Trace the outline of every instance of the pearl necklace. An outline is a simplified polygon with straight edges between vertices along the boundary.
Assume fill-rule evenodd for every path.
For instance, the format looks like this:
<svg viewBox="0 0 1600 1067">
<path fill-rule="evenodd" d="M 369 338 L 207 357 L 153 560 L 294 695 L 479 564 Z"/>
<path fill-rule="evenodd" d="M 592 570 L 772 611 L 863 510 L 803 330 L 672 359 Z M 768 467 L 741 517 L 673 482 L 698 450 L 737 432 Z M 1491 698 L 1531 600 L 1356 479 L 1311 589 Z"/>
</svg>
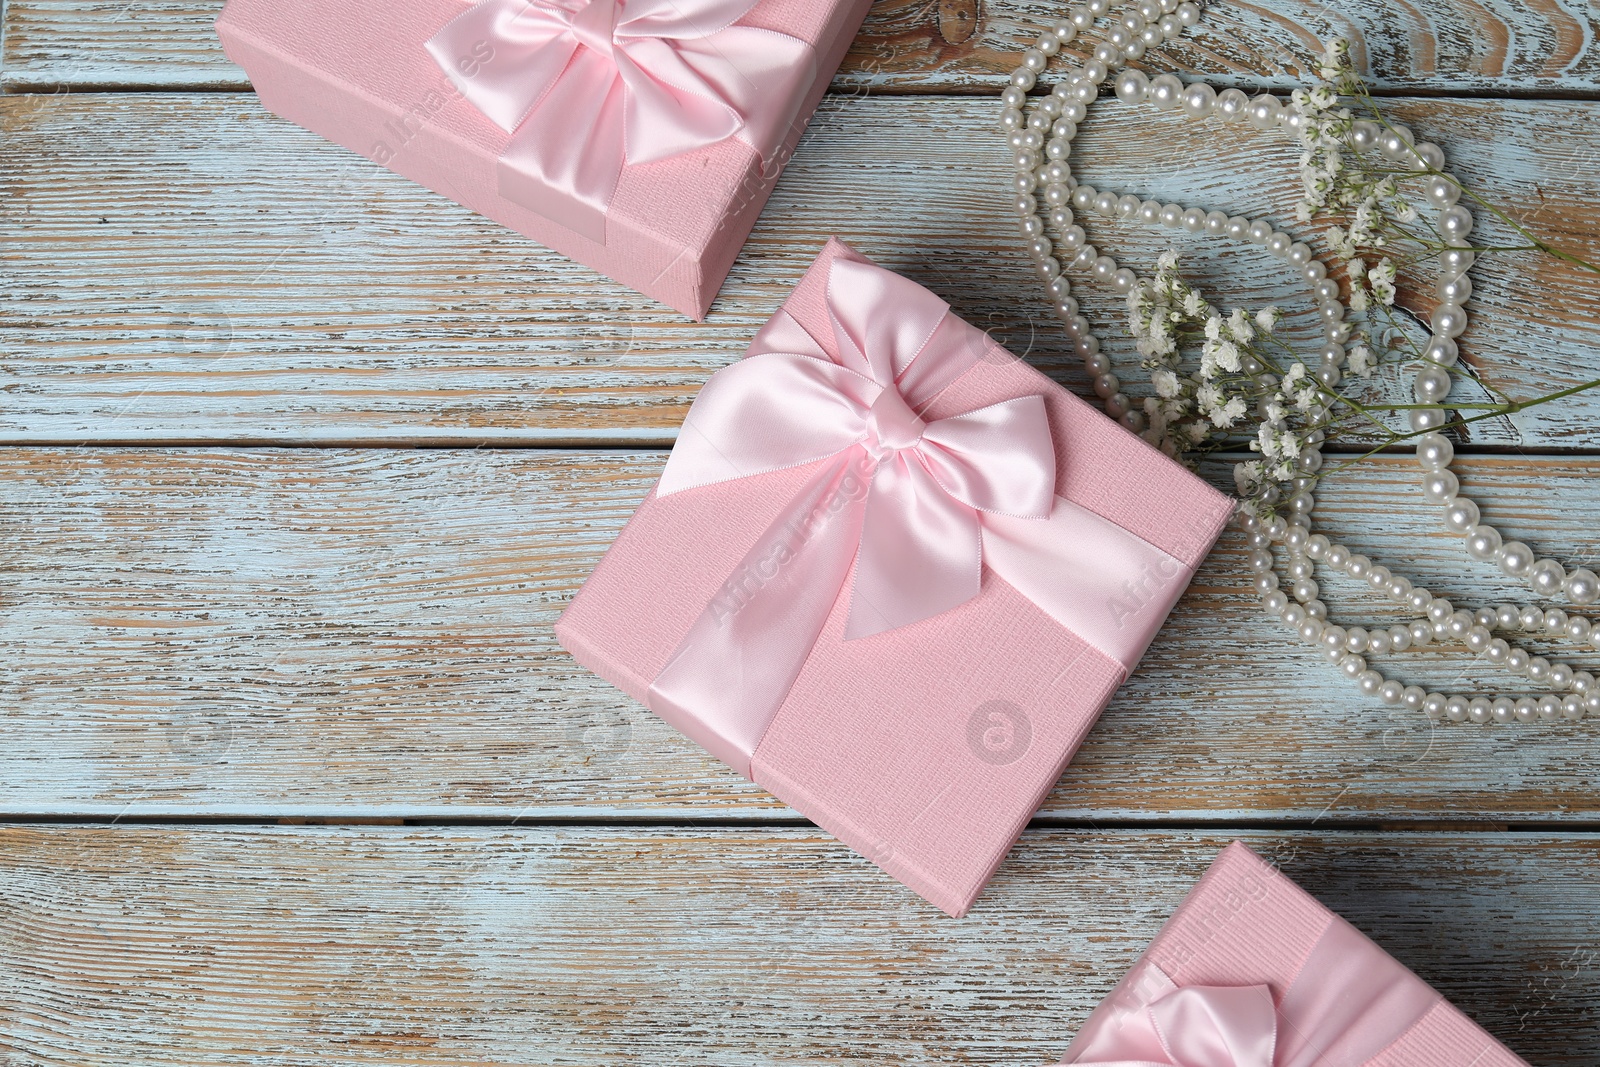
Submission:
<svg viewBox="0 0 1600 1067">
<path fill-rule="evenodd" d="M 1310 529 L 1322 437 L 1318 431 L 1301 457 L 1288 508 L 1293 518 L 1241 516 L 1251 547 L 1249 563 L 1264 608 L 1308 643 L 1317 646 L 1367 695 L 1425 713 L 1429 719 L 1484 723 L 1600 717 L 1600 684 L 1591 673 L 1548 660 L 1493 634 L 1497 630 L 1563 636 L 1600 651 L 1600 627 L 1588 619 L 1528 605 L 1465 610 Z M 1022 109 L 1050 58 L 1109 11 L 1112 0 L 1088 0 L 1038 38 L 1002 93 L 1001 124 L 1015 152 L 1015 207 L 1040 277 L 1108 414 L 1134 433 L 1148 433 L 1075 300 L 1056 248 L 1074 253 L 1064 266 L 1087 273 L 1125 295 L 1143 283 L 1137 274 L 1091 245 L 1074 211 L 1252 242 L 1298 269 L 1316 298 L 1324 339 L 1316 377 L 1330 389 L 1339 383 L 1352 329 L 1336 283 L 1308 246 L 1264 221 L 1103 191 L 1077 183 L 1068 164 L 1072 141 L 1112 70 L 1200 22 L 1201 9 L 1189 0 L 1142 0 L 1129 8 L 1079 71 L 1038 100 L 1026 118 Z M 1413 430 L 1433 430 L 1448 421 L 1441 406 L 1453 386 L 1449 370 L 1459 358 L 1455 339 L 1466 329 L 1474 253 L 1465 243 L 1473 221 L 1453 180 L 1437 176 L 1428 183 L 1427 198 L 1439 211 L 1438 229 L 1450 246 L 1440 256 L 1432 334 L 1413 384 L 1420 407 L 1409 413 Z M 1445 525 L 1466 537 L 1467 555 L 1527 581 L 1543 597 L 1565 592 L 1575 605 L 1600 600 L 1600 579 L 1587 570 L 1567 571 L 1489 526 L 1448 469 L 1454 449 L 1440 433 L 1425 433 L 1416 446 L 1425 498 L 1444 508 Z M 1537 697 L 1447 695 L 1386 677 L 1368 664 L 1367 656 L 1397 653 L 1436 642 L 1454 644 L 1554 692 Z M 1204 81 L 1185 85 L 1169 73 L 1150 79 L 1138 69 L 1125 69 L 1114 80 L 1116 94 L 1126 105 L 1147 102 L 1162 110 L 1180 108 L 1193 119 L 1247 120 L 1256 129 L 1297 131 L 1306 118 L 1266 93 L 1252 99 L 1235 87 L 1218 92 Z M 1408 624 L 1342 627 L 1329 622 L 1314 571 L 1318 562 L 1345 573 L 1420 617 Z M 1435 144 L 1414 142 L 1408 128 L 1358 120 L 1349 134 L 1351 148 L 1380 151 L 1396 163 L 1442 171 L 1445 155 Z M 1287 550 L 1290 593 L 1281 590 L 1272 547 L 1277 542 Z M 1053 243 L 1039 214 L 1041 194 L 1058 237 Z"/>
</svg>

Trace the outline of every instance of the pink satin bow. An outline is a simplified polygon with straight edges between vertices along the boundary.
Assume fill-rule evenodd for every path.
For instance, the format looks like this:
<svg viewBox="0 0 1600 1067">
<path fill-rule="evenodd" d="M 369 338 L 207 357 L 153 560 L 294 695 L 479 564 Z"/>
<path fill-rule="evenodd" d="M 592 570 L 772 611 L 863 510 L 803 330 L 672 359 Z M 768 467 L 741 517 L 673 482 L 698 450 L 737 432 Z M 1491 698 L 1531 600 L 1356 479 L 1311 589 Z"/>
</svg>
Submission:
<svg viewBox="0 0 1600 1067">
<path fill-rule="evenodd" d="M 858 640 L 929 619 L 978 597 L 986 569 L 1115 662 L 1130 670 L 1186 583 L 1190 567 L 1080 504 L 1056 495 L 1056 457 L 1043 396 L 1024 395 L 944 418 L 924 419 L 931 403 L 984 357 L 1010 359 L 993 342 L 916 283 L 854 257 L 840 256 L 829 268 L 826 302 L 833 343 L 827 348 L 784 309 L 758 334 L 746 358 L 714 375 L 694 404 L 656 491 L 657 498 L 800 467 L 808 472 L 690 627 L 648 690 L 647 702 L 657 714 L 748 778 L 754 753 L 808 659 L 842 594 L 849 597 L 842 637 Z"/>
<path fill-rule="evenodd" d="M 978 594 L 983 550 L 981 527 L 985 513 L 1041 520 L 1050 516 L 1055 500 L 1055 454 L 1042 396 L 1025 396 L 928 423 L 917 412 L 972 363 L 988 342 L 969 327 L 939 330 L 949 319 L 947 305 L 917 284 L 874 265 L 840 259 L 833 267 L 827 297 L 842 363 L 818 351 L 764 351 L 715 374 L 696 401 L 658 487 L 658 496 L 846 455 L 866 480 L 846 637 L 853 640 L 920 621 L 966 603 Z M 790 334 L 788 348 L 815 347 L 809 337 Z"/>
<path fill-rule="evenodd" d="M 500 162 L 501 193 L 592 239 L 604 242 L 606 216 L 624 166 L 652 162 L 738 136 L 765 159 L 781 142 L 815 70 L 815 54 L 808 43 L 774 30 L 734 25 L 758 0 L 483 0 L 446 25 L 427 45 L 435 60 L 472 104 L 513 138 Z"/>
<path fill-rule="evenodd" d="M 1270 989 L 1264 985 L 1232 987 L 1186 987 L 1170 992 L 1146 1006 L 1143 1020 L 1146 1030 L 1123 1035 L 1124 1046 L 1134 1059 L 1082 1059 L 1073 1061 L 1074 1067 L 1274 1067 L 1276 1036 L 1276 1011 Z"/>
<path fill-rule="evenodd" d="M 1335 918 L 1326 925 L 1294 979 L 1276 1000 L 1268 985 L 1179 987 L 1166 973 L 1147 959 L 1138 963 L 1083 1027 L 1062 1064 L 1074 1067 L 1359 1067 L 1389 1048 L 1439 1004 L 1438 994 L 1344 920 Z M 1484 1049 L 1493 1044 L 1484 1034 Z"/>
</svg>

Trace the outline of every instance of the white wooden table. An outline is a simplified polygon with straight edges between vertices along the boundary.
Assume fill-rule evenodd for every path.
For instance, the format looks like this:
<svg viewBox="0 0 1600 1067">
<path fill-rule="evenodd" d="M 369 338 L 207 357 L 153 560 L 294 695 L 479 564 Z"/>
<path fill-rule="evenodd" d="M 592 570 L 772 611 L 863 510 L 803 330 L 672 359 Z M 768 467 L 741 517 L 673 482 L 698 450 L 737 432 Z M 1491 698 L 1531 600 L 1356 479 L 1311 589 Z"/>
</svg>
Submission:
<svg viewBox="0 0 1600 1067">
<path fill-rule="evenodd" d="M 215 0 L 6 0 L 0 108 L 0 1051 L 9 1065 L 650 1064 L 946 1063 L 1021 1067 L 1052 1062 L 1223 844 L 1242 836 L 1539 1067 L 1600 1066 L 1600 723 L 1524 728 L 1443 728 L 1369 703 L 1265 620 L 1244 587 L 1242 538 L 1229 533 L 971 917 L 950 921 L 570 662 L 549 626 L 649 486 L 697 387 L 740 353 L 831 232 L 922 282 L 1073 389 L 1087 386 L 1035 293 L 1007 216 L 994 95 L 1017 51 L 1061 6 L 1041 0 L 882 0 L 706 323 L 696 325 L 263 112 L 211 36 Z M 1257 89 L 1290 86 L 1286 63 L 1332 31 L 1355 39 L 1399 117 L 1445 145 L 1458 172 L 1575 247 L 1600 255 L 1600 13 L 1579 1 L 1228 0 L 1207 14 L 1208 32 L 1149 64 Z M 1600 395 L 1477 425 L 1458 469 L 1505 529 L 1571 561 L 1600 555 Z M 1574 271 L 1509 262 L 1480 268 L 1468 362 L 1518 396 L 1600 376 L 1600 285 Z M 1146 193 L 1293 218 L 1292 147 L 1154 118 L 1161 135 L 1090 121 L 1075 162 Z M 1357 549 L 1406 563 L 1432 589 L 1463 598 L 1482 583 L 1419 499 L 1410 458 L 1394 455 L 1328 486 L 1320 521 Z M 1223 257 L 1200 262 L 1229 299 L 1303 306 L 1290 280 Z M 1108 242 L 1147 268 L 1161 245 L 1119 233 Z M 1445 686 L 1459 668 L 1424 656 L 1411 677 Z M 1096 326 L 1115 334 L 1115 301 L 1084 298 Z"/>
</svg>

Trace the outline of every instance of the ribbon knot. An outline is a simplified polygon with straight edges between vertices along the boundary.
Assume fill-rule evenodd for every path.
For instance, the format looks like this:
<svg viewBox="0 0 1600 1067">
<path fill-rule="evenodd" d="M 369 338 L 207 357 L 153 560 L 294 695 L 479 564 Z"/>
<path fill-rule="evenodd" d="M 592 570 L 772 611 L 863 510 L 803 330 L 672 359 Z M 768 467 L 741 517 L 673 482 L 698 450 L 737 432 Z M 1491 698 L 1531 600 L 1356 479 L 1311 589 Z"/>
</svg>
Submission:
<svg viewBox="0 0 1600 1067">
<path fill-rule="evenodd" d="M 590 0 L 572 15 L 569 25 L 571 31 L 581 45 L 615 62 L 614 47 L 617 21 L 621 11 L 619 0 Z"/>
<path fill-rule="evenodd" d="M 606 237 L 606 218 L 624 167 L 655 162 L 737 137 L 764 159 L 782 143 L 816 74 L 816 55 L 807 42 L 776 31 L 737 24 L 760 0 L 482 0 L 450 22 L 426 44 L 435 61 L 472 105 L 512 137 L 499 162 L 500 194 L 602 244 Z"/>
<path fill-rule="evenodd" d="M 893 453 L 916 446 L 922 439 L 927 425 L 910 407 L 896 388 L 886 386 L 868 412 L 868 427 L 864 442 L 875 460 L 881 461 Z"/>
</svg>

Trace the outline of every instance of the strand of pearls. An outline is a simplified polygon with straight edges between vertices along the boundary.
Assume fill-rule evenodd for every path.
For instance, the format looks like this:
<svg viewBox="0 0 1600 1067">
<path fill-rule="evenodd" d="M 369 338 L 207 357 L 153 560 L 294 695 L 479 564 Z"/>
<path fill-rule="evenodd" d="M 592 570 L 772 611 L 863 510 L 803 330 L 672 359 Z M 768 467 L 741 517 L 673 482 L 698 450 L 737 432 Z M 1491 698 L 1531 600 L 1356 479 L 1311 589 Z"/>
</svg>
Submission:
<svg viewBox="0 0 1600 1067">
<path fill-rule="evenodd" d="M 1318 433 L 1302 457 L 1287 508 L 1291 518 L 1242 516 L 1251 547 L 1249 564 L 1264 607 L 1306 642 L 1317 646 L 1367 695 L 1425 713 L 1432 720 L 1504 723 L 1600 717 L 1600 685 L 1591 673 L 1537 655 L 1494 634 L 1496 630 L 1566 638 L 1600 651 L 1600 626 L 1586 618 L 1527 605 L 1465 610 L 1310 529 L 1322 437 Z M 1353 329 L 1339 288 L 1309 247 L 1266 221 L 1104 191 L 1076 182 L 1068 162 L 1079 125 L 1116 67 L 1200 23 L 1198 4 L 1176 0 L 1142 0 L 1125 11 L 1084 65 L 1023 113 L 1048 59 L 1110 11 L 1110 0 L 1087 0 L 1034 42 L 1002 94 L 1001 124 L 1014 151 L 1016 208 L 1031 257 L 1108 414 L 1133 432 L 1145 432 L 1143 415 L 1132 406 L 1062 273 L 1065 267 L 1086 273 L 1124 295 L 1143 283 L 1138 275 L 1092 245 L 1078 220 L 1078 212 L 1255 243 L 1299 270 L 1315 297 L 1323 332 L 1316 377 L 1330 389 L 1339 383 Z M 1421 407 L 1410 412 L 1414 430 L 1443 426 L 1453 367 L 1459 356 L 1455 340 L 1464 330 L 1474 252 L 1465 243 L 1473 223 L 1453 179 L 1439 175 L 1428 183 L 1428 199 L 1439 211 L 1438 230 L 1450 246 L 1440 257 L 1431 339 L 1417 368 L 1414 389 Z M 1429 433 L 1418 439 L 1425 497 L 1444 507 L 1446 527 L 1464 534 L 1469 557 L 1493 561 L 1546 597 L 1564 591 L 1575 605 L 1600 600 L 1600 579 L 1586 569 L 1568 573 L 1556 560 L 1534 560 L 1531 550 L 1488 526 L 1448 469 L 1454 450 L 1442 434 Z M 1296 132 L 1304 117 L 1266 93 L 1252 99 L 1243 92 L 1126 69 L 1112 83 L 1120 101 L 1182 111 L 1194 119 L 1246 120 L 1257 129 Z M 1538 697 L 1448 695 L 1386 677 L 1367 660 L 1436 643 L 1459 646 L 1550 692 Z M 1315 575 L 1318 562 L 1349 575 L 1418 617 L 1407 624 L 1341 627 L 1330 623 Z M 1350 132 L 1351 146 L 1420 169 L 1443 170 L 1444 154 L 1435 144 L 1415 143 L 1409 130 L 1360 120 Z M 1284 546 L 1291 589 L 1284 593 L 1276 569 L 1275 544 Z M 1041 214 L 1040 198 L 1057 238 L 1052 242 Z M 1072 253 L 1064 266 L 1056 251 Z"/>
</svg>

